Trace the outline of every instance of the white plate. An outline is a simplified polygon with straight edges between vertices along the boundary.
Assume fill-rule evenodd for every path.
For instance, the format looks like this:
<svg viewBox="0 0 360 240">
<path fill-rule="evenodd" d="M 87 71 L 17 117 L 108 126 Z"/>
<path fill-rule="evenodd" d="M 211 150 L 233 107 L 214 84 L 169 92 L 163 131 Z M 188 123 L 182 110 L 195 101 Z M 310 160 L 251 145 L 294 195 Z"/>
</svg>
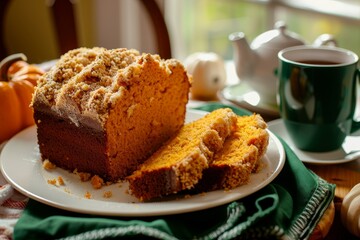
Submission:
<svg viewBox="0 0 360 240">
<path fill-rule="evenodd" d="M 353 137 L 347 137 L 342 147 L 336 150 L 327 152 L 310 152 L 301 150 L 296 147 L 289 135 L 282 120 L 279 119 L 268 122 L 268 126 L 269 130 L 276 134 L 280 137 L 286 142 L 299 158 L 302 162 L 317 164 L 337 164 L 344 163 L 356 160 L 356 159 L 360 158 L 359 152 L 352 154 L 346 154 L 345 148 L 351 148 L 351 146 L 346 146 L 346 144 L 350 144 L 359 146 L 358 142 L 354 144 L 350 141 L 356 141 L 356 139 L 350 139 Z"/>
<path fill-rule="evenodd" d="M 221 97 L 235 104 L 254 112 L 265 115 L 275 117 L 279 116 L 278 106 L 274 105 L 264 102 L 258 92 L 254 90 L 244 82 L 237 83 L 239 84 L 230 85 L 226 87 L 220 91 L 220 97 Z"/>
<path fill-rule="evenodd" d="M 106 186 L 98 190 L 93 189 L 89 182 L 81 182 L 75 174 L 66 171 L 59 168 L 49 171 L 43 169 L 36 138 L 36 128 L 34 126 L 24 130 L 11 139 L 5 146 L 0 157 L 1 165 L 1 171 L 8 182 L 19 191 L 31 198 L 48 205 L 62 209 L 82 213 L 101 215 L 124 216 L 149 216 L 164 215 L 182 213 L 205 209 L 225 204 L 244 197 L 259 190 L 271 182 L 280 172 L 284 164 L 285 158 L 284 150 L 279 140 L 271 133 L 269 146 L 266 154 L 263 159 L 265 167 L 258 173 L 253 175 L 249 184 L 237 188 L 230 191 L 219 190 L 201 194 L 193 195 L 189 197 L 180 195 L 165 198 L 158 202 L 140 202 L 134 197 L 127 193 L 128 189 L 127 183 L 119 183 Z M 188 110 L 186 121 L 194 120 L 203 116 L 206 112 L 198 111 Z M 65 182 L 64 186 L 57 186 L 49 184 L 47 180 L 55 179 L 61 175 Z M 113 196 L 109 198 L 104 198 L 103 195 L 105 191 L 111 191 Z M 86 192 L 90 193 L 92 197 L 88 199 L 84 197 Z"/>
</svg>

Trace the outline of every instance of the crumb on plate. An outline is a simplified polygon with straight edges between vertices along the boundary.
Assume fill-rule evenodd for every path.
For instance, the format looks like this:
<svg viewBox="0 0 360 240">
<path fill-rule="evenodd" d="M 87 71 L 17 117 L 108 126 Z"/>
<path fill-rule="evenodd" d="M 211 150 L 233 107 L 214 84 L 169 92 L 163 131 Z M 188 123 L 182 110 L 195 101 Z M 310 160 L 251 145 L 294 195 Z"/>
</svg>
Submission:
<svg viewBox="0 0 360 240">
<path fill-rule="evenodd" d="M 79 176 L 80 180 L 83 182 L 89 181 L 91 177 L 91 174 L 89 173 L 82 172 L 78 172 L 78 170 L 76 169 L 72 172 Z"/>
<path fill-rule="evenodd" d="M 56 179 L 49 179 L 48 178 L 47 183 L 52 185 L 56 185 L 57 181 Z"/>
<path fill-rule="evenodd" d="M 45 170 L 51 170 L 56 168 L 56 165 L 52 163 L 47 159 L 44 160 L 42 165 Z"/>
<path fill-rule="evenodd" d="M 63 186 L 64 184 L 65 186 L 65 183 L 62 177 L 60 176 L 59 175 L 57 180 L 59 185 Z"/>
<path fill-rule="evenodd" d="M 91 179 L 91 183 L 94 189 L 100 189 L 104 184 L 104 180 L 100 177 L 98 175 L 94 175 Z"/>
<path fill-rule="evenodd" d="M 103 193 L 103 197 L 106 198 L 111 198 L 112 196 L 112 191 L 106 191 Z"/>
<path fill-rule="evenodd" d="M 88 191 L 87 190 L 84 196 L 85 198 L 90 199 L 91 197 L 91 193 Z"/>
</svg>

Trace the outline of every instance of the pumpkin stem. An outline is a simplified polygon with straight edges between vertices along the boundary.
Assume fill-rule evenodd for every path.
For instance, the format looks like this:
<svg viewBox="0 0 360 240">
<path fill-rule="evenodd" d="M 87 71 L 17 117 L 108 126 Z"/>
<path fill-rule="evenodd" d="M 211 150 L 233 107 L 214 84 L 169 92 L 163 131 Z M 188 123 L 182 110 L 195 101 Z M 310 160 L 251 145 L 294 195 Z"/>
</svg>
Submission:
<svg viewBox="0 0 360 240">
<path fill-rule="evenodd" d="M 6 58 L 4 58 L 0 63 L 0 81 L 8 81 L 8 79 L 7 75 L 9 67 L 14 63 L 21 60 L 23 61 L 27 61 L 27 57 L 22 53 L 18 53 L 7 56 Z"/>
</svg>

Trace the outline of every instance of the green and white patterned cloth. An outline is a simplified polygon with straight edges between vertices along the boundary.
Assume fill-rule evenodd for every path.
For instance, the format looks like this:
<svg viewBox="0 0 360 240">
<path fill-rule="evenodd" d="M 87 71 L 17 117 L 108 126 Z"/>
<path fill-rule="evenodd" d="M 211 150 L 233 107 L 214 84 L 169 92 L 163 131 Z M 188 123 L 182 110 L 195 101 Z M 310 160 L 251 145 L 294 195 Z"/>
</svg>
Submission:
<svg viewBox="0 0 360 240">
<path fill-rule="evenodd" d="M 14 232 L 14 239 L 115 239 L 123 238 L 130 239 L 246 239 L 305 239 L 309 237 L 334 197 L 335 185 L 329 183 L 307 169 L 287 145 L 282 141 L 286 154 L 286 161 L 283 169 L 277 177 L 266 187 L 247 197 L 225 205 L 201 211 L 167 216 L 137 218 L 121 217 L 105 217 L 81 214 L 66 211 L 51 207 L 35 201 L 31 199 L 16 225 Z M 210 104 L 196 108 L 198 109 L 210 111 L 220 107 L 229 107 L 219 104 Z M 239 115 L 250 114 L 245 110 L 230 107 Z"/>
</svg>

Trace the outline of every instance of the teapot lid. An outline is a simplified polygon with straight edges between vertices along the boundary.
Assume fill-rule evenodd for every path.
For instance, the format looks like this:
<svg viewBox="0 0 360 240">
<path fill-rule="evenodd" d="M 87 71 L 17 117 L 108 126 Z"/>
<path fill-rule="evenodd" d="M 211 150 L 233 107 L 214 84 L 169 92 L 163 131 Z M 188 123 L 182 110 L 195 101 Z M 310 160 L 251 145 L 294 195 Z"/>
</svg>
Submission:
<svg viewBox="0 0 360 240">
<path fill-rule="evenodd" d="M 265 32 L 256 37 L 251 44 L 252 49 L 256 49 L 262 47 L 277 49 L 282 49 L 288 47 L 300 45 L 304 45 L 305 43 L 304 42 L 299 35 L 293 32 L 287 31 L 285 22 L 281 21 L 279 21 L 275 23 L 275 29 Z"/>
</svg>

